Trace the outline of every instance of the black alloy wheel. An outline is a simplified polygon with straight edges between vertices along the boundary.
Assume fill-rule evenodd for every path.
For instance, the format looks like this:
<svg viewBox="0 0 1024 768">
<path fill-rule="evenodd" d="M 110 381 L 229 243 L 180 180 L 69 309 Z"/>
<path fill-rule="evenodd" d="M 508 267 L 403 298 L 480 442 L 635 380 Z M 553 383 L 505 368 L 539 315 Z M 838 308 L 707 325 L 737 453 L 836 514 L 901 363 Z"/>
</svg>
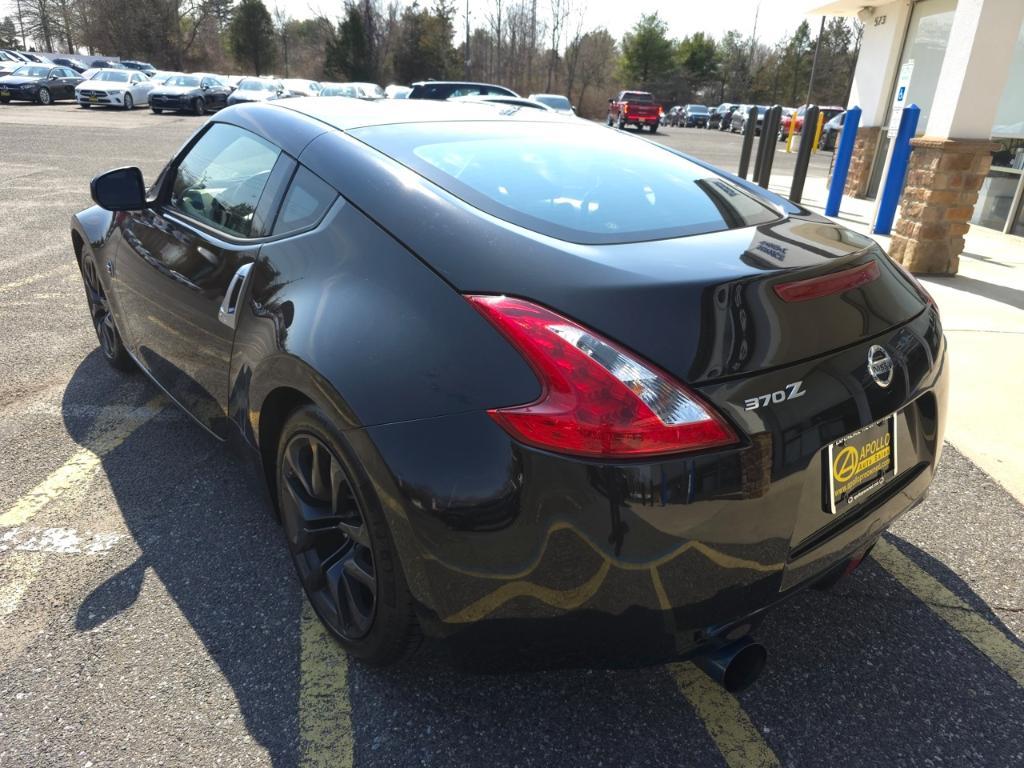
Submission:
<svg viewBox="0 0 1024 768">
<path fill-rule="evenodd" d="M 197 97 L 193 103 L 193 111 L 195 115 L 200 116 L 204 115 L 206 111 L 205 99 L 201 97 Z"/>
<path fill-rule="evenodd" d="M 37 99 L 40 104 L 45 105 L 43 106 L 52 104 L 52 96 L 48 88 L 44 87 L 41 87 L 38 92 Z"/>
<path fill-rule="evenodd" d="M 372 629 L 377 603 L 377 580 L 372 544 L 362 511 L 340 462 L 325 443 L 312 433 L 297 433 L 285 446 L 280 480 L 282 484 L 283 518 L 290 549 L 302 582 L 317 610 L 343 638 L 357 641 Z"/>
<path fill-rule="evenodd" d="M 276 482 L 278 506 L 290 553 L 300 580 L 314 610 L 324 624 L 351 654 L 369 663 L 381 665 L 391 663 L 411 653 L 420 634 L 411 598 L 380 502 L 343 435 L 321 409 L 309 404 L 295 411 L 283 427 L 277 450 Z"/>
<path fill-rule="evenodd" d="M 110 309 L 109 302 L 100 279 L 94 256 L 89 252 L 84 252 L 81 261 L 81 270 L 91 318 L 101 349 L 108 363 L 117 370 L 131 370 L 133 361 L 125 348 Z"/>
</svg>

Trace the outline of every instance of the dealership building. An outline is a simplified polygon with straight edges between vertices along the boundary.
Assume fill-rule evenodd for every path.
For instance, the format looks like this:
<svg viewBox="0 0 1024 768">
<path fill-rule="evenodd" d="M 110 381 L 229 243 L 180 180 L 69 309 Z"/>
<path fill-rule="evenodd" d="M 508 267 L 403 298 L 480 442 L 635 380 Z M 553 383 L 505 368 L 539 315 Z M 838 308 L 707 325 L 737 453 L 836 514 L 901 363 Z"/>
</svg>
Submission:
<svg viewBox="0 0 1024 768">
<path fill-rule="evenodd" d="M 808 14 L 857 16 L 865 27 L 849 103 L 863 110 L 844 193 L 873 199 L 878 195 L 900 105 L 916 104 L 921 109 L 890 253 L 915 272 L 955 273 L 968 227 L 982 226 L 1020 237 L 1024 249 L 1024 0 L 900 0 L 869 5 L 862 0 L 836 0 L 809 8 Z"/>
</svg>

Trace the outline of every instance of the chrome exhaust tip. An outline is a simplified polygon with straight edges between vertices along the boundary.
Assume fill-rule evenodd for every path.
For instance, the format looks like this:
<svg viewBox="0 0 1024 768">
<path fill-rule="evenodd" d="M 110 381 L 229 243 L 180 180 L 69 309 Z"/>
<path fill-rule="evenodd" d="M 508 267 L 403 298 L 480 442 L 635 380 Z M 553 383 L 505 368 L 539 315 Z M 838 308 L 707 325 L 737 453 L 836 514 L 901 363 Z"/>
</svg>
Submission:
<svg viewBox="0 0 1024 768">
<path fill-rule="evenodd" d="M 695 659 L 695 663 L 729 692 L 734 693 L 747 689 L 757 680 L 766 665 L 767 651 L 763 645 L 749 637 L 745 637 L 716 649 Z"/>
</svg>

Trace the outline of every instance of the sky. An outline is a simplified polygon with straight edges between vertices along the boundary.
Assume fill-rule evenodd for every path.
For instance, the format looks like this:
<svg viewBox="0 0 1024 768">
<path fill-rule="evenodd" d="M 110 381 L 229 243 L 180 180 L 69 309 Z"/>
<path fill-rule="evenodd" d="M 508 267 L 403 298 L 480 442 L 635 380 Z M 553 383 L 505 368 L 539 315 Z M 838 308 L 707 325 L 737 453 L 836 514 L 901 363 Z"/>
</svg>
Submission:
<svg viewBox="0 0 1024 768">
<path fill-rule="evenodd" d="M 752 32 L 757 13 L 757 38 L 771 45 L 792 32 L 806 16 L 805 10 L 822 4 L 822 0 L 702 0 L 640 0 L 634 3 L 627 0 L 570 0 L 574 7 L 585 6 L 585 28 L 590 29 L 604 25 L 617 40 L 632 27 L 643 13 L 657 12 L 668 23 L 670 37 L 680 38 L 701 30 L 718 38 L 731 29 L 737 29 L 746 36 Z M 275 5 L 297 19 L 312 17 L 320 13 L 329 17 L 340 16 L 342 0 L 264 0 L 272 12 Z M 471 26 L 482 25 L 494 8 L 493 0 L 469 0 Z M 466 0 L 454 0 L 458 10 L 456 45 L 461 42 L 465 16 Z M 538 14 L 549 16 L 550 0 L 538 0 Z M 430 5 L 430 0 L 420 0 L 421 5 Z"/>
</svg>

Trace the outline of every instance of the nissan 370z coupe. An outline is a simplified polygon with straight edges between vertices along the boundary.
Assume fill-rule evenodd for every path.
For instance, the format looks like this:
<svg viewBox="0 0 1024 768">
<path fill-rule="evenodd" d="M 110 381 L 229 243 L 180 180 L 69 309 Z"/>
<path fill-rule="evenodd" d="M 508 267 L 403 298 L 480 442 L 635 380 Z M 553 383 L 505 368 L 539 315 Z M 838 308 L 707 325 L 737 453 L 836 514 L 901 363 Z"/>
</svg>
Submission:
<svg viewBox="0 0 1024 768">
<path fill-rule="evenodd" d="M 206 123 L 146 190 L 136 167 L 113 170 L 92 180 L 94 206 L 74 216 L 71 236 L 103 354 L 115 368 L 141 367 L 200 424 L 220 439 L 238 438 L 269 487 L 302 585 L 320 618 L 353 655 L 380 664 L 400 658 L 422 631 L 477 649 L 504 642 L 524 648 L 554 647 L 643 661 L 734 652 L 769 608 L 804 587 L 829 582 L 856 566 L 891 522 L 923 499 L 940 456 L 947 394 L 946 346 L 936 308 L 925 291 L 871 241 L 761 189 L 652 142 L 529 109 L 506 116 L 476 104 L 298 99 L 230 107 Z"/>
</svg>

